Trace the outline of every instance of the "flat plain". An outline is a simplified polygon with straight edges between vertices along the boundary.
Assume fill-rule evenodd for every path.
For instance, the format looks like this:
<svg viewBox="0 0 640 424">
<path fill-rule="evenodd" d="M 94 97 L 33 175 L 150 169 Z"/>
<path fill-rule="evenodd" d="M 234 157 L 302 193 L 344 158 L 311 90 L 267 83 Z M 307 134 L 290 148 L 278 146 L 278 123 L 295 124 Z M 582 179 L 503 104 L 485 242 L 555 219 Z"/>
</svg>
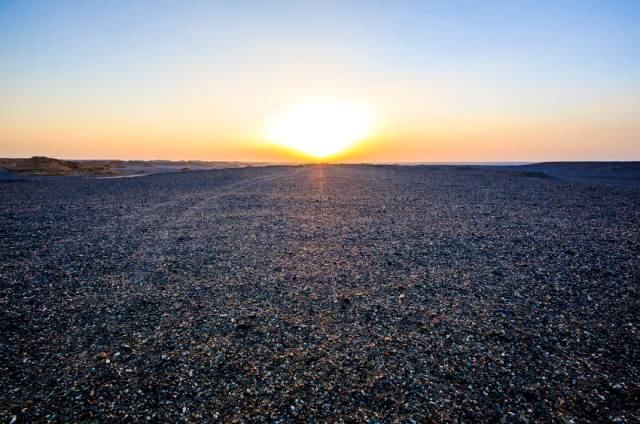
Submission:
<svg viewBox="0 0 640 424">
<path fill-rule="evenodd" d="M 558 180 L 539 173 L 507 172 L 471 167 L 423 166 L 331 166 L 327 165 L 216 170 L 116 179 L 69 177 L 18 178 L 0 183 L 0 419 L 4 421 L 168 421 L 283 422 L 294 421 L 429 422 L 488 421 L 525 422 L 640 421 L 640 188 Z"/>
</svg>

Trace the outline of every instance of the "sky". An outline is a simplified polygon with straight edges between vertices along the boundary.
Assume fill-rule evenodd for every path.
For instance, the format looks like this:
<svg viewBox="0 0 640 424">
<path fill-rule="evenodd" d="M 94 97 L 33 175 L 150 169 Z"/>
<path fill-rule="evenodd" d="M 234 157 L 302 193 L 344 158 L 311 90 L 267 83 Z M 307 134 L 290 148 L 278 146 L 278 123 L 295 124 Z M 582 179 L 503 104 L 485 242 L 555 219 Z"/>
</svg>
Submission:
<svg viewBox="0 0 640 424">
<path fill-rule="evenodd" d="M 640 1 L 543 0 L 539 1 L 286 1 L 60 1 L 0 0 L 0 157 L 27 157 L 38 155 L 72 159 L 185 159 L 259 161 L 296 161 L 313 159 L 268 139 L 269 124 L 303 102 L 356 103 L 366 106 L 371 120 L 367 134 L 328 159 L 338 162 L 425 162 L 583 160 L 640 160 Z M 320 117 L 318 127 L 332 127 L 331 119 Z M 318 133 L 312 123 L 308 134 Z"/>
</svg>

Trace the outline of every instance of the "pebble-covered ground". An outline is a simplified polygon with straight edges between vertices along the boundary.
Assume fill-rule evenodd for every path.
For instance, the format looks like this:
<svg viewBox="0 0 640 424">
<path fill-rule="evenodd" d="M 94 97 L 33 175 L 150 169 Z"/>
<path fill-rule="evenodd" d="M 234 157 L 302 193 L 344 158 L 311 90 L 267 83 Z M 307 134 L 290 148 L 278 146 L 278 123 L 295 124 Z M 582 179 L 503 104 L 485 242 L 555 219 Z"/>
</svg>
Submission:
<svg viewBox="0 0 640 424">
<path fill-rule="evenodd" d="M 418 422 L 494 421 L 517 422 L 640 421 L 640 188 L 585 185 L 531 175 L 469 168 L 435 167 L 308 166 L 235 169 L 108 180 L 70 177 L 25 179 L 0 183 L 0 421 L 164 421 L 284 422 L 299 421 Z"/>
</svg>

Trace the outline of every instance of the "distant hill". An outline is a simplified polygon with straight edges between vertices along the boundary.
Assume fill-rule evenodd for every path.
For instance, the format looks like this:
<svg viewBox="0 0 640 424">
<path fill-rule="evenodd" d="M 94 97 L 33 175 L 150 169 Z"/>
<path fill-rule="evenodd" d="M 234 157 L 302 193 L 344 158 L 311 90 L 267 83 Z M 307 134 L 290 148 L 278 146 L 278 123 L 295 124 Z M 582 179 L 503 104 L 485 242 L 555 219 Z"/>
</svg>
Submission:
<svg viewBox="0 0 640 424">
<path fill-rule="evenodd" d="M 29 175 L 37 175 L 60 176 L 81 174 L 94 175 L 113 175 L 117 174 L 112 168 L 109 163 L 97 162 L 79 162 L 62 160 L 38 156 L 25 159 L 8 159 L 4 158 L 0 159 L 0 168 L 1 168 L 13 173 Z"/>
<path fill-rule="evenodd" d="M 555 178 L 584 182 L 601 183 L 608 183 L 618 185 L 640 185 L 640 162 L 636 161 L 631 162 L 546 162 L 516 166 L 512 168 L 523 171 L 543 173 Z"/>
<path fill-rule="evenodd" d="M 28 175 L 53 176 L 85 175 L 98 177 L 144 175 L 162 173 L 181 172 L 216 169 L 236 168 L 254 166 L 275 165 L 270 163 L 210 161 L 194 161 L 142 160 L 63 160 L 40 156 L 29 158 L 0 158 L 0 168 L 13 174 Z"/>
</svg>

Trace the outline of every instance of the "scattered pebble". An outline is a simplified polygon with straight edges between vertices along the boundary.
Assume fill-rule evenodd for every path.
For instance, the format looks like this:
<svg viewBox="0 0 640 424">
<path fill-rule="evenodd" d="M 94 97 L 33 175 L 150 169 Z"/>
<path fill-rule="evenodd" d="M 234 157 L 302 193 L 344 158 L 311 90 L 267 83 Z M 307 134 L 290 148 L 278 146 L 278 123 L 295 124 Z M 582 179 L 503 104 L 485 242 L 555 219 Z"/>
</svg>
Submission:
<svg viewBox="0 0 640 424">
<path fill-rule="evenodd" d="M 640 420 L 640 188 L 582 184 L 465 167 L 304 166 L 235 169 L 158 175 L 130 179 L 28 178 L 0 184 L 0 420 L 6 422 L 170 421 L 277 422 L 309 420 L 375 422 L 577 422 L 592 421 L 633 422 Z"/>
</svg>

